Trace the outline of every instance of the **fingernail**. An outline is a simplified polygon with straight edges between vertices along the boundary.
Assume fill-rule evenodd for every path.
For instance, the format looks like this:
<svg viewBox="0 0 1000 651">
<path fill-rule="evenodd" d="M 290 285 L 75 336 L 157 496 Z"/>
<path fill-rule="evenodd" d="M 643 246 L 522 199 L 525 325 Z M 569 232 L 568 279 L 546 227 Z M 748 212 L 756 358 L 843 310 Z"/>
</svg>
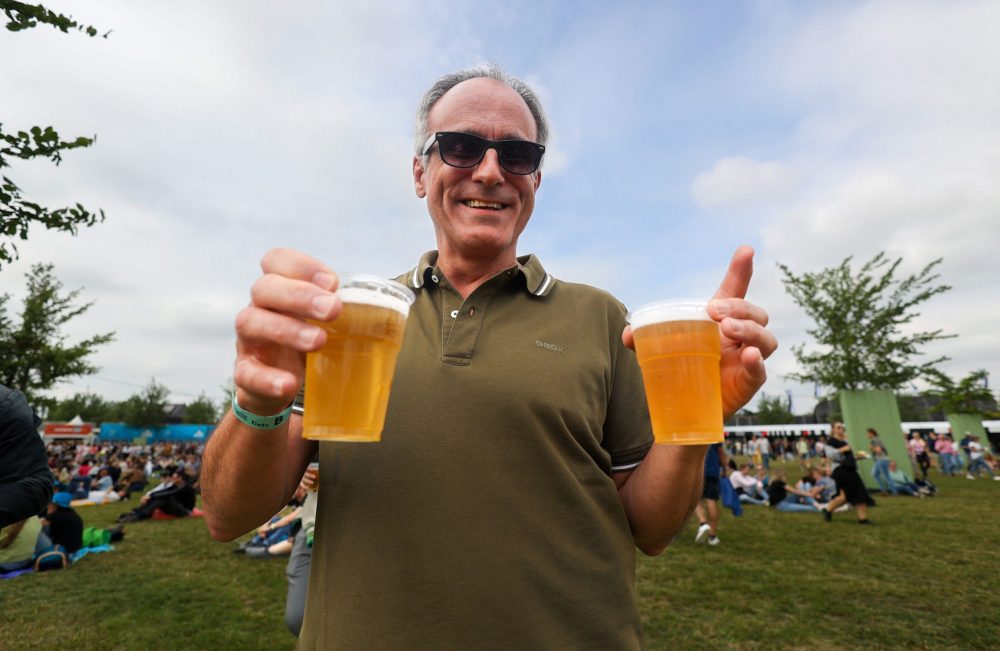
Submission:
<svg viewBox="0 0 1000 651">
<path fill-rule="evenodd" d="M 324 289 L 332 291 L 337 281 L 337 277 L 333 274 L 325 272 L 317 272 L 312 279 L 312 283 Z"/>
<path fill-rule="evenodd" d="M 320 332 L 318 328 L 312 327 L 308 327 L 300 330 L 298 336 L 300 343 L 307 347 L 311 347 L 315 342 Z"/>
<path fill-rule="evenodd" d="M 334 295 L 327 293 L 315 297 L 312 302 L 312 306 L 314 310 L 314 314 L 318 317 L 323 318 L 327 317 L 330 311 L 335 304 L 336 298 Z"/>
</svg>

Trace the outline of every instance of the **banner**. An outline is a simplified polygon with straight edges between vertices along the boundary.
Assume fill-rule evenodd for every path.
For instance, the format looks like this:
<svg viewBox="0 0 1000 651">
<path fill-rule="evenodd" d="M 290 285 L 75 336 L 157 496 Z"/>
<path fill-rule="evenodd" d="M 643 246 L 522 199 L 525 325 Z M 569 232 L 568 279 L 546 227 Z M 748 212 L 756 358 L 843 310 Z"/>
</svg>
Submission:
<svg viewBox="0 0 1000 651">
<path fill-rule="evenodd" d="M 105 441 L 126 441 L 149 444 L 166 441 L 178 441 L 205 442 L 214 430 L 215 426 L 206 424 L 176 424 L 168 425 L 157 428 L 143 428 L 129 427 L 122 423 L 101 423 L 99 439 Z"/>
</svg>

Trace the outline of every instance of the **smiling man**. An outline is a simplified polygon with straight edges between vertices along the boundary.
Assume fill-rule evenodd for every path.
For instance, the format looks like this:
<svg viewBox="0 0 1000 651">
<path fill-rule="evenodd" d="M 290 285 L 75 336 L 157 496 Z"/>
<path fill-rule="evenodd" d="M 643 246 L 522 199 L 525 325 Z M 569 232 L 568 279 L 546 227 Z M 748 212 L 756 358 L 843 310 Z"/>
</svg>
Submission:
<svg viewBox="0 0 1000 651">
<path fill-rule="evenodd" d="M 548 129 L 538 98 L 525 84 L 490 66 L 443 76 L 425 95 L 418 111 L 413 176 L 416 196 L 426 199 L 438 245 L 400 278 L 416 295 L 406 327 L 380 444 L 320 443 L 321 486 L 308 598 L 299 648 L 418 648 L 629 649 L 643 646 L 635 590 L 635 550 L 659 554 L 684 523 L 700 496 L 705 446 L 654 446 L 642 385 L 623 306 L 605 291 L 553 278 L 533 255 L 517 255 L 517 241 L 532 216 Z M 326 335 L 306 319 L 333 320 L 340 314 L 336 275 L 322 261 L 281 248 L 267 253 L 249 305 L 237 318 L 236 400 L 258 425 L 256 429 L 229 412 L 206 448 L 202 482 L 207 522 L 214 538 L 229 541 L 265 520 L 291 496 L 318 444 L 302 439 L 301 408 L 263 432 L 258 423 L 284 410 L 302 387 L 305 352 L 320 348 Z M 752 250 L 738 249 L 710 309 L 722 332 L 723 403 L 727 417 L 748 401 L 765 380 L 764 360 L 777 346 L 762 309 L 743 300 L 751 276 Z"/>
</svg>

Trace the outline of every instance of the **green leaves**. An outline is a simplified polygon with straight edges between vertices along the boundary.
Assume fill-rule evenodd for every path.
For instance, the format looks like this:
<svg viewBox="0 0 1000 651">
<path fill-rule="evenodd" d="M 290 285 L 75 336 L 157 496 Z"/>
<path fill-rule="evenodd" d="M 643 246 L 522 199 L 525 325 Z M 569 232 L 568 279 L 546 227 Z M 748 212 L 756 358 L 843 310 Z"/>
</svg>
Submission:
<svg viewBox="0 0 1000 651">
<path fill-rule="evenodd" d="M 940 400 L 940 408 L 945 414 L 978 413 L 989 407 L 993 400 L 992 394 L 988 388 L 988 371 L 981 369 L 971 373 L 957 383 L 950 377 L 938 370 L 933 369 L 925 374 L 932 388 L 925 393 Z"/>
<path fill-rule="evenodd" d="M 65 33 L 72 29 L 85 33 L 91 37 L 98 36 L 98 30 L 92 26 L 82 26 L 70 17 L 48 10 L 41 4 L 33 5 L 12 0 L 0 0 L 0 8 L 8 19 L 6 29 L 12 32 L 17 32 L 33 28 L 41 24 L 47 24 Z M 111 31 L 102 34 L 102 38 L 107 38 Z"/>
<path fill-rule="evenodd" d="M 897 277 L 901 257 L 891 262 L 881 252 L 855 272 L 851 267 L 852 257 L 845 258 L 840 265 L 814 273 L 796 274 L 780 263 L 785 289 L 815 322 L 815 327 L 807 330 L 820 348 L 808 350 L 803 343 L 791 349 L 804 371 L 788 376 L 801 382 L 814 383 L 840 390 L 877 389 L 898 389 L 948 358 L 942 357 L 922 363 L 913 362 L 925 344 L 953 336 L 942 334 L 941 330 L 913 332 L 903 327 L 920 315 L 913 309 L 935 295 L 949 290 L 951 286 L 935 284 L 940 276 L 932 272 L 942 259 L 931 261 L 920 272 L 901 279 Z"/>
<path fill-rule="evenodd" d="M 62 230 L 75 235 L 79 226 L 90 226 L 105 219 L 103 211 L 91 212 L 78 203 L 73 207 L 65 207 L 52 210 L 23 198 L 19 187 L 5 175 L 0 188 L 0 268 L 18 258 L 18 250 L 13 239 L 27 240 L 31 223 L 36 223 L 48 229 Z M 92 145 L 97 137 L 78 137 L 72 140 L 62 140 L 53 127 L 32 127 L 27 131 L 5 133 L 0 122 L 0 169 L 10 166 L 9 159 L 29 160 L 38 157 L 48 158 L 57 165 L 61 164 L 63 151 Z M 81 25 L 70 17 L 51 11 L 40 5 L 32 5 L 11 0 L 0 0 L 0 9 L 7 18 L 6 29 L 15 33 L 47 23 L 65 33 L 74 28 L 93 37 L 98 33 L 95 27 Z"/>
<path fill-rule="evenodd" d="M 114 332 L 96 335 L 73 344 L 68 344 L 62 330 L 64 325 L 90 308 L 94 303 L 80 304 L 76 302 L 81 290 L 75 290 L 63 295 L 61 282 L 55 277 L 52 264 L 37 264 L 27 276 L 27 293 L 18 324 L 7 313 L 8 294 L 0 296 L 0 384 L 22 391 L 27 397 L 30 404 L 48 404 L 43 392 L 66 378 L 95 373 L 97 369 L 87 361 L 98 347 L 114 340 Z"/>
</svg>

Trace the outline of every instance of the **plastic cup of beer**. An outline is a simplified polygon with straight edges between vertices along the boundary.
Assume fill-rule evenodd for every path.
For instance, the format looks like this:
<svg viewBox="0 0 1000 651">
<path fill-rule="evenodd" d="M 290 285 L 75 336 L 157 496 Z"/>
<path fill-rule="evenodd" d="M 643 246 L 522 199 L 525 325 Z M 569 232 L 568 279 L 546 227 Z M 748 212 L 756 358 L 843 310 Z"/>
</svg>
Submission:
<svg viewBox="0 0 1000 651">
<path fill-rule="evenodd" d="M 408 288 L 396 282 L 368 274 L 346 273 L 339 275 L 338 295 L 344 306 L 338 318 L 329 322 L 310 321 L 326 331 L 327 339 L 322 348 L 307 354 L 303 422 L 303 438 L 316 440 L 373 442 L 380 441 L 398 353 L 401 347 L 408 311 L 415 297 Z"/>
<path fill-rule="evenodd" d="M 645 304 L 627 315 L 633 331 L 636 354 L 641 368 L 655 441 L 660 444 L 689 445 L 718 443 L 723 441 L 723 422 L 720 375 L 721 346 L 718 325 L 706 312 L 706 301 L 674 300 Z"/>
<path fill-rule="evenodd" d="M 319 483 L 319 462 L 311 462 L 308 466 L 308 470 L 312 471 L 314 480 L 312 486 L 309 490 L 312 492 L 318 491 Z"/>
</svg>

